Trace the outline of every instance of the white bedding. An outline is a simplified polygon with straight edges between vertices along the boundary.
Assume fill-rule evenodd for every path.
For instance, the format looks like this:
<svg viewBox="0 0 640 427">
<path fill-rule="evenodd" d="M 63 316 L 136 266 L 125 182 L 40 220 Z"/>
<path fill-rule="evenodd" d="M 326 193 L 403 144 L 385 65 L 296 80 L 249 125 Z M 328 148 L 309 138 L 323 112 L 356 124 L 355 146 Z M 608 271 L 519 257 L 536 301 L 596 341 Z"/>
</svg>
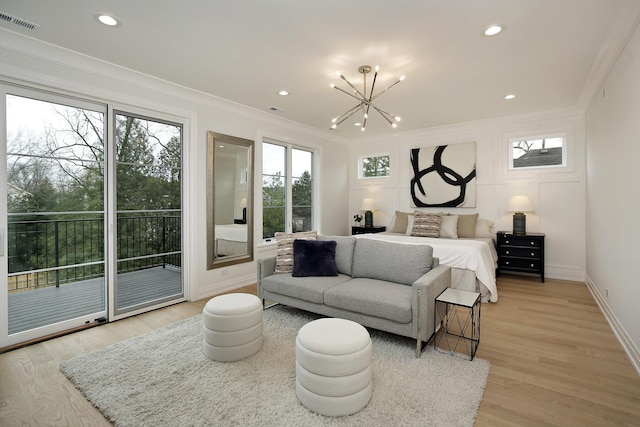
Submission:
<svg viewBox="0 0 640 427">
<path fill-rule="evenodd" d="M 474 272 L 479 282 L 487 291 L 483 298 L 483 302 L 489 301 L 496 302 L 498 298 L 495 275 L 496 261 L 497 257 L 493 248 L 491 239 L 457 239 L 433 238 L 409 236 L 404 234 L 387 233 L 355 235 L 359 238 L 365 238 L 399 243 L 408 244 L 428 244 L 433 247 L 433 256 L 439 258 L 440 263 L 455 268 L 470 270 Z"/>
<path fill-rule="evenodd" d="M 215 239 L 239 242 L 247 242 L 247 224 L 229 224 L 219 225 L 215 224 Z"/>
<path fill-rule="evenodd" d="M 224 224 L 215 226 L 216 252 L 216 256 L 230 256 L 243 255 L 247 254 L 247 224 Z"/>
</svg>

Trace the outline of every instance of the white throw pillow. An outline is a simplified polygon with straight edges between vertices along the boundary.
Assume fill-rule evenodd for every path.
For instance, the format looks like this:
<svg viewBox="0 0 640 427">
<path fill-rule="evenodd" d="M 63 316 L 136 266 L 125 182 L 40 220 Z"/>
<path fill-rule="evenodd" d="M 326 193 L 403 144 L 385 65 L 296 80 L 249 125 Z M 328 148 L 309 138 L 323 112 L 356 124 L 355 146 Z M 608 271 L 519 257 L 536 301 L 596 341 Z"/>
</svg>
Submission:
<svg viewBox="0 0 640 427">
<path fill-rule="evenodd" d="M 475 233 L 476 237 L 489 238 L 494 237 L 492 232 L 492 228 L 494 224 L 492 221 L 485 219 L 478 218 L 476 225 Z"/>
<path fill-rule="evenodd" d="M 440 237 L 445 238 L 450 238 L 457 239 L 458 237 L 457 233 L 458 215 L 442 215 L 441 218 L 440 233 Z"/>
<path fill-rule="evenodd" d="M 407 228 L 405 232 L 406 235 L 411 235 L 413 229 L 414 221 L 415 218 L 413 213 L 409 213 L 408 215 L 407 222 Z"/>
</svg>

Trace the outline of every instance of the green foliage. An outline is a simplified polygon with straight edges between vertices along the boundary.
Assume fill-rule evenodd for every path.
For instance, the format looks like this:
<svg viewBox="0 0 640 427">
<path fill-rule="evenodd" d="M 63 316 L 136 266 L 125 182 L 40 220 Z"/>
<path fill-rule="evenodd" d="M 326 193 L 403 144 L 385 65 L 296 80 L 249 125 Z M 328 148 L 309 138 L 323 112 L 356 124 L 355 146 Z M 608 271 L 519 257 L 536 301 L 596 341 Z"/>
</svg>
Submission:
<svg viewBox="0 0 640 427">
<path fill-rule="evenodd" d="M 367 157 L 362 159 L 362 169 L 363 177 L 371 177 L 388 176 L 390 168 L 390 159 L 388 155 L 383 156 Z"/>
<path fill-rule="evenodd" d="M 286 198 L 284 180 L 279 171 L 275 174 L 267 177 L 263 177 L 263 238 L 270 238 L 274 236 L 275 232 L 282 231 L 286 229 L 285 225 L 286 217 L 285 213 L 286 209 Z"/>
<path fill-rule="evenodd" d="M 286 199 L 284 179 L 279 171 L 274 175 L 266 176 L 263 179 L 263 238 L 267 239 L 273 237 L 276 231 L 286 231 Z M 292 192 L 292 232 L 309 231 L 312 225 L 312 180 L 309 171 L 304 171 L 300 177 L 294 180 L 291 188 Z"/>
<path fill-rule="evenodd" d="M 26 137 L 21 134 L 7 143 L 20 149 L 17 154 L 8 156 L 8 210 L 11 214 L 8 233 L 9 247 L 9 272 L 16 272 L 104 260 L 104 176 L 103 115 L 70 107 L 56 107 L 55 111 L 59 117 L 46 126 L 43 135 Z M 181 209 L 181 147 L 178 128 L 117 114 L 115 126 L 117 211 L 136 210 L 149 210 L 154 212 L 144 214 L 137 213 L 138 221 L 118 221 L 119 255 L 126 247 L 126 258 L 157 253 L 166 248 L 167 236 L 180 248 L 180 228 L 179 213 L 167 213 L 166 210 Z M 61 274 L 83 275 L 104 274 L 100 266 L 61 270 Z M 176 130 L 178 134 L 168 138 L 159 135 Z M 166 222 L 172 216 L 170 226 Z M 134 244 L 132 249 L 125 245 Z"/>
</svg>

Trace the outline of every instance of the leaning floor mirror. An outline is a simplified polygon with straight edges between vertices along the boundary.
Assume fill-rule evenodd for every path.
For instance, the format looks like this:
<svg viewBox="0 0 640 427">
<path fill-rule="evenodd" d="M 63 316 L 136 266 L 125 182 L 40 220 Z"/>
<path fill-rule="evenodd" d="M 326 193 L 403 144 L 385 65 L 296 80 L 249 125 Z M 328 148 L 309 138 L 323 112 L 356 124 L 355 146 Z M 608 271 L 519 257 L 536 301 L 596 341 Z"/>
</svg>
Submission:
<svg viewBox="0 0 640 427">
<path fill-rule="evenodd" d="M 212 269 L 253 261 L 253 193 L 254 141 L 208 131 L 207 187 L 207 268 Z"/>
</svg>

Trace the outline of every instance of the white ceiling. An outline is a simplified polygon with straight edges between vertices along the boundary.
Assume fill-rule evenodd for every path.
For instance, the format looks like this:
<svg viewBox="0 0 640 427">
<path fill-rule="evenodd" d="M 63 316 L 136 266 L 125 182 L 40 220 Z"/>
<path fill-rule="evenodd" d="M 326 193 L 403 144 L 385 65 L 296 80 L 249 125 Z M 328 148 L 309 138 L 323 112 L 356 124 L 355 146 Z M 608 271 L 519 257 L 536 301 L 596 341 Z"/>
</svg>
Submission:
<svg viewBox="0 0 640 427">
<path fill-rule="evenodd" d="M 329 129 L 331 119 L 356 104 L 351 98 L 329 87 L 330 82 L 347 89 L 335 74 L 338 69 L 359 88 L 363 84 L 357 68 L 364 64 L 381 66 L 377 87 L 382 88 L 406 74 L 406 80 L 379 98 L 378 106 L 403 118 L 398 130 L 392 130 L 380 116 L 370 116 L 365 137 L 499 116 L 519 114 L 577 106 L 593 90 L 594 79 L 607 70 L 637 22 L 638 0 L 399 0 L 395 2 L 379 0 L 326 0 L 315 2 L 296 0 L 180 0 L 62 0 L 1 0 L 0 11 L 41 25 L 35 32 L 3 21 L 0 27 L 150 75 L 264 111 L 274 106 L 284 110 L 276 115 L 320 129 Z M 122 25 L 112 29 L 97 23 L 93 15 L 103 11 L 120 18 Z M 348 138 L 360 137 L 363 133 L 348 120 L 334 132 Z M 482 36 L 483 28 L 498 23 L 506 29 L 496 37 Z M 511 92 L 518 96 L 510 102 L 503 98 Z M 287 89 L 291 95 L 282 98 L 277 91 Z"/>
</svg>

